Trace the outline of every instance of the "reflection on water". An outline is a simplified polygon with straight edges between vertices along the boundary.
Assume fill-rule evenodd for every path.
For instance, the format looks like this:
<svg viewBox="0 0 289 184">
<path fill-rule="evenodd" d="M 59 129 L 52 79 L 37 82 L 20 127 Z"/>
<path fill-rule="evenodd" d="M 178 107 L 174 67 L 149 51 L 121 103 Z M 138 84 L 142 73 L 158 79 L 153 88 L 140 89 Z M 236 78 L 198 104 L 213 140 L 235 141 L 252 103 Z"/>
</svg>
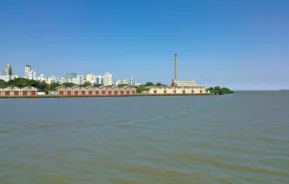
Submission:
<svg viewBox="0 0 289 184">
<path fill-rule="evenodd" d="M 289 183 L 289 105 L 288 92 L 241 92 L 233 95 L 219 96 L 153 97 L 110 98 L 44 99 L 24 99 L 0 100 L 1 111 L 0 134 L 0 183 L 7 184 L 19 183 L 24 184 L 48 184 L 52 183 L 67 184 L 113 183 L 124 184 L 148 183 L 152 184 L 201 183 Z"/>
</svg>

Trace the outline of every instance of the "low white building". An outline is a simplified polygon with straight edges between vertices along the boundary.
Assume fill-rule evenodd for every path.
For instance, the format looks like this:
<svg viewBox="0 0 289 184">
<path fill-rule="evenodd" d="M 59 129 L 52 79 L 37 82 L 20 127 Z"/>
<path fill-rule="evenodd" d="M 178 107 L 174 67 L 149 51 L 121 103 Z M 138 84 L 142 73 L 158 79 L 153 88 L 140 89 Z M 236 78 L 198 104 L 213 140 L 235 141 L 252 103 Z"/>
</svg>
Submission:
<svg viewBox="0 0 289 184">
<path fill-rule="evenodd" d="M 9 75 L 0 75 L 0 79 L 6 81 L 4 82 L 9 82 L 7 81 L 11 80 L 11 76 Z"/>
<path fill-rule="evenodd" d="M 59 83 L 62 84 L 68 82 L 68 80 L 67 79 L 63 77 L 63 78 L 60 79 Z"/>
<path fill-rule="evenodd" d="M 47 81 L 47 80 L 44 75 L 45 74 L 40 74 L 37 78 L 38 81 Z"/>
<path fill-rule="evenodd" d="M 14 74 L 12 75 L 11 76 L 11 80 L 18 78 L 19 78 L 19 76 L 15 74 Z"/>
</svg>

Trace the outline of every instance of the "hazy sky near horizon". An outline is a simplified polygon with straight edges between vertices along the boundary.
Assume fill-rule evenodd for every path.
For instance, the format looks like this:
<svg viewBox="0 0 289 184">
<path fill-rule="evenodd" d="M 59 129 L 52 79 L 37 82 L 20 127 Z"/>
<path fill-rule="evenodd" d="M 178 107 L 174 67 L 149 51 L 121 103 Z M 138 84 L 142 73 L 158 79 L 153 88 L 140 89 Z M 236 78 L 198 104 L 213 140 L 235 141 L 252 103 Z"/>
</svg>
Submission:
<svg viewBox="0 0 289 184">
<path fill-rule="evenodd" d="M 225 86 L 235 89 L 289 89 L 289 0 L 180 0 L 121 0 L 107 0 L 103 1 L 87 0 L 49 0 L 45 1 L 31 0 L 0 0 L 0 65 L 11 64 L 13 68 L 13 72 L 23 76 L 25 64 L 29 64 L 39 73 L 49 76 L 53 74 L 59 77 L 63 76 L 67 72 L 102 74 L 108 71 L 113 73 L 113 79 L 123 79 L 130 75 L 135 76 L 139 82 L 154 81 L 170 84 L 173 77 L 173 70 L 174 54 L 179 53 L 179 80 L 195 80 L 199 83 L 207 86 L 218 85 Z"/>
</svg>

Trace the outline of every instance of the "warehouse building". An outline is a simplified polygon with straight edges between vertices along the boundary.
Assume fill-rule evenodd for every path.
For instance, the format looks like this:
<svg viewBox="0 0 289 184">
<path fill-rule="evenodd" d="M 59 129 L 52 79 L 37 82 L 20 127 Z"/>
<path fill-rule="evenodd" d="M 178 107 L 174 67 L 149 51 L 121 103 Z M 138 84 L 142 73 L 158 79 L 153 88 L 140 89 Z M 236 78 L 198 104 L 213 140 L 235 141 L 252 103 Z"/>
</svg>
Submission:
<svg viewBox="0 0 289 184">
<path fill-rule="evenodd" d="M 169 87 L 163 86 L 149 86 L 144 88 L 144 94 L 151 94 L 158 95 L 162 94 L 166 95 L 181 94 L 206 94 L 207 92 L 205 87 L 204 86 L 188 87 L 181 87 L 167 86 Z"/>
<path fill-rule="evenodd" d="M 101 86 L 99 87 L 90 86 L 83 88 L 85 87 L 75 86 L 70 88 L 65 86 L 61 86 L 57 88 L 56 87 L 57 93 L 58 95 L 63 96 L 99 96 L 106 95 L 110 96 L 117 95 L 136 95 L 136 88 L 128 86 L 120 87 L 114 87 L 116 86 L 110 87 Z"/>
<path fill-rule="evenodd" d="M 38 90 L 37 88 L 30 86 L 26 86 L 22 88 L 20 88 L 13 86 L 9 86 L 5 88 L 0 88 L 0 96 L 12 97 L 23 96 L 37 96 Z"/>
</svg>

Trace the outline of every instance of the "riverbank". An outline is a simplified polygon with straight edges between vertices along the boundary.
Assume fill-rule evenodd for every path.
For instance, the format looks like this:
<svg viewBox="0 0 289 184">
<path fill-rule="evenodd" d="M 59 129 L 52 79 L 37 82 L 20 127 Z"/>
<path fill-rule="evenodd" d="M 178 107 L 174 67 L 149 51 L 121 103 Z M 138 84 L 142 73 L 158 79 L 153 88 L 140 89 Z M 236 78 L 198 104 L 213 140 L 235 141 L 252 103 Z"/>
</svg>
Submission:
<svg viewBox="0 0 289 184">
<path fill-rule="evenodd" d="M 0 99 L 11 99 L 28 98 L 91 98 L 95 97 L 93 98 L 114 97 L 137 97 L 162 96 L 208 96 L 215 95 L 211 93 L 207 93 L 205 94 L 145 94 L 127 95 L 77 95 L 79 96 L 73 95 L 48 95 L 30 96 L 0 96 Z"/>
</svg>

